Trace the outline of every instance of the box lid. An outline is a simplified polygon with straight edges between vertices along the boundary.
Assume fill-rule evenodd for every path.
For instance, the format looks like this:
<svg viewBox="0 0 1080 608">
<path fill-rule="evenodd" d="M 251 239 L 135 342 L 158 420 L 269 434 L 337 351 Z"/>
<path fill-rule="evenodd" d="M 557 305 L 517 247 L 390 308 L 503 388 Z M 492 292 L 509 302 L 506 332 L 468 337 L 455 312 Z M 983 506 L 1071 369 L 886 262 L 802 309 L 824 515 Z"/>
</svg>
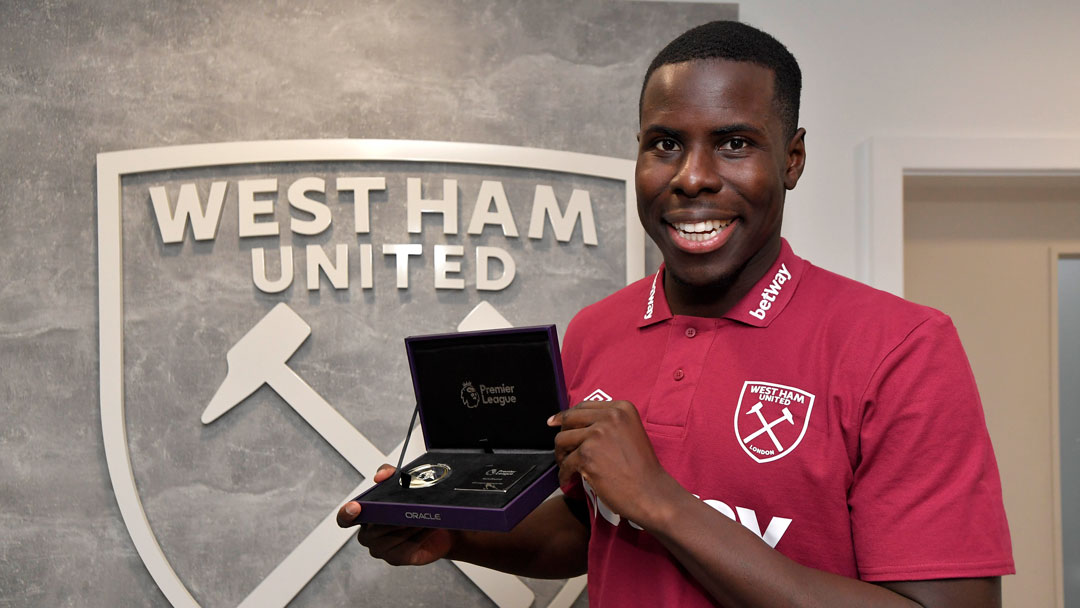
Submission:
<svg viewBox="0 0 1080 608">
<path fill-rule="evenodd" d="M 407 337 L 405 341 L 427 449 L 499 449 L 552 450 L 558 429 L 546 426 L 546 418 L 568 407 L 556 329 L 554 325 Z"/>
</svg>

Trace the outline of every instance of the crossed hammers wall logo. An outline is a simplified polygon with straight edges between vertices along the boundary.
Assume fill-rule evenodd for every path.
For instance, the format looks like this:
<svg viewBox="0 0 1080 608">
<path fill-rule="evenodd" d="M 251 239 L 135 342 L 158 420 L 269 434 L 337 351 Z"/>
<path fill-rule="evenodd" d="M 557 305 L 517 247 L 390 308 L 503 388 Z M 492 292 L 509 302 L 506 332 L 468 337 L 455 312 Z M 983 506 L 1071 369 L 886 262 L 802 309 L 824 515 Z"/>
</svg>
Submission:
<svg viewBox="0 0 1080 608">
<path fill-rule="evenodd" d="M 396 459 L 402 446 L 398 445 L 388 454 L 384 454 L 376 447 L 288 365 L 288 361 L 312 333 L 310 325 L 285 303 L 279 303 L 247 332 L 227 353 L 227 375 L 200 417 L 203 424 L 210 424 L 241 403 L 264 384 L 271 388 L 365 478 L 364 482 L 344 495 L 341 503 L 374 484 L 370 481 L 379 465 Z M 335 505 L 311 534 L 248 595 L 239 606 L 248 607 L 284 606 L 342 547 L 352 537 L 353 531 L 337 528 L 335 517 L 339 505 Z M 461 562 L 452 562 L 500 608 L 524 608 L 533 604 L 536 595 L 515 576 Z M 458 326 L 459 330 L 500 328 L 511 326 L 490 304 L 482 302 Z M 585 586 L 584 576 L 567 581 L 548 608 L 569 607 Z M 410 449 L 407 459 L 419 455 L 423 448 L 414 441 L 415 452 Z"/>
</svg>

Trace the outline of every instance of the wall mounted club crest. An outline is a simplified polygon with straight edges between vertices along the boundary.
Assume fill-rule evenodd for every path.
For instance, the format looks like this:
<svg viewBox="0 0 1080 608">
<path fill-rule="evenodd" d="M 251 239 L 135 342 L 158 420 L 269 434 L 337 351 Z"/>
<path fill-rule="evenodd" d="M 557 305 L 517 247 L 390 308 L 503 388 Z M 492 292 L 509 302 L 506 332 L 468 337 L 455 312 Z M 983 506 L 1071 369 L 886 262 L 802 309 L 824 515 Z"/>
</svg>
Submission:
<svg viewBox="0 0 1080 608">
<path fill-rule="evenodd" d="M 577 310 L 644 275 L 644 237 L 635 214 L 632 161 L 529 148 L 440 142 L 368 140 L 300 140 L 212 144 L 103 153 L 97 159 L 102 426 L 109 473 L 126 526 L 148 570 L 172 605 L 284 606 L 344 547 L 353 532 L 337 528 L 333 517 L 342 502 L 366 489 L 379 463 L 395 461 L 414 405 L 402 338 L 409 335 L 498 326 L 555 323 L 562 329 Z M 528 606 L 534 591 L 515 577 L 460 563 L 459 583 L 443 591 L 465 601 L 482 593 L 500 606 Z M 569 606 L 585 583 L 569 582 L 550 605 Z M 357 551 L 348 568 L 376 567 Z M 460 398 L 467 407 L 473 398 L 463 385 Z"/>
</svg>

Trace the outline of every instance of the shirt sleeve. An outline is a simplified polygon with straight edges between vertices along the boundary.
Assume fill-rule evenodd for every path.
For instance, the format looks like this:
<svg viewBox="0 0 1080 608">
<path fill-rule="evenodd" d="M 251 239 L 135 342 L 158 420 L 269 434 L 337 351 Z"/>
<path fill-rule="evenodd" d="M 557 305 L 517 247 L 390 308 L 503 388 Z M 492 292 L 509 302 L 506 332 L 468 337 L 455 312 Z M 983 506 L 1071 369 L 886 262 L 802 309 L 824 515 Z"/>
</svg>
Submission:
<svg viewBox="0 0 1080 608">
<path fill-rule="evenodd" d="M 869 581 L 910 580 L 995 576 L 1014 572 L 1009 533 L 1003 506 L 999 475 L 975 381 L 955 328 L 948 317 L 938 313 L 918 325 L 884 357 L 873 374 L 861 400 L 863 410 L 855 470 L 849 496 L 853 538 L 860 577 Z"/>
</svg>

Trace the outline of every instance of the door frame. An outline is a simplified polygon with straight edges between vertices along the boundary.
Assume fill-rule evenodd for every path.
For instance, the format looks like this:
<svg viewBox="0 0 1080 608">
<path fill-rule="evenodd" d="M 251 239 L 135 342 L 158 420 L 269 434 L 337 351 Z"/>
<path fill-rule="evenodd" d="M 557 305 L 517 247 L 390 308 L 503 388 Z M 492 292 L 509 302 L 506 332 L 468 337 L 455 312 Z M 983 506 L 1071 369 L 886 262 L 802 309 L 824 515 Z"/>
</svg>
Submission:
<svg viewBox="0 0 1080 608">
<path fill-rule="evenodd" d="M 945 176 L 1046 176 L 1080 175 L 1080 138 L 949 138 L 927 137 L 873 137 L 856 147 L 856 266 L 858 280 L 898 295 L 903 294 L 903 177 L 908 176 L 940 175 Z"/>
<path fill-rule="evenodd" d="M 1054 533 L 1058 541 L 1054 546 L 1055 588 L 1057 606 L 1064 607 L 1064 595 L 1063 518 L 1061 490 L 1061 449 L 1060 410 L 1060 345 L 1059 302 L 1060 298 L 1059 275 L 1059 261 L 1064 258 L 1080 258 L 1080 241 L 1059 241 L 1051 244 L 1048 254 L 1048 261 L 1050 268 L 1050 352 L 1051 412 L 1053 463 L 1053 474 L 1052 486 L 1054 493 Z"/>
<path fill-rule="evenodd" d="M 873 137 L 856 148 L 856 272 L 859 280 L 902 297 L 904 287 L 904 176 L 1057 176 L 1080 175 L 1080 138 L 999 138 Z M 1064 607 L 1064 592 L 1060 471 L 1059 383 L 1058 360 L 1057 260 L 1061 256 L 1080 255 L 1080 247 L 1073 243 L 1058 243 L 1050 247 L 1048 258 L 1051 268 L 1051 367 L 1048 377 L 1051 384 L 1051 477 L 1054 545 L 1052 558 L 1055 603 L 1058 608 Z"/>
</svg>

